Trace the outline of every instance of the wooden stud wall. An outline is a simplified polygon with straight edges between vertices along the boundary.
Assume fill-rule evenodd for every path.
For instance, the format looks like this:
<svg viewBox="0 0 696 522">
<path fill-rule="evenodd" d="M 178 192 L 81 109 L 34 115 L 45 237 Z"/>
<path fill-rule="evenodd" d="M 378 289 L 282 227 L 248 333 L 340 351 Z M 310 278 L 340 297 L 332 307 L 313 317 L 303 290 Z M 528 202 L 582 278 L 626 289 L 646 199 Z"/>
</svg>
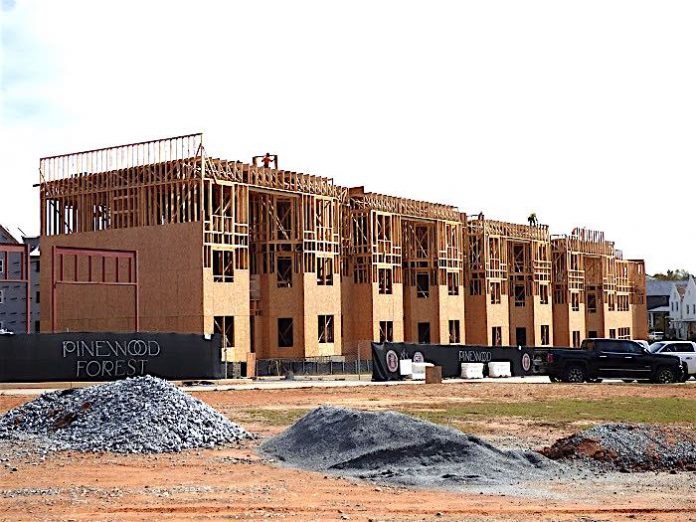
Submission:
<svg viewBox="0 0 696 522">
<path fill-rule="evenodd" d="M 46 158 L 40 160 L 41 235 L 58 235 L 109 229 L 200 221 L 200 181 L 202 174 L 201 160 L 202 148 L 201 135 L 190 135 L 170 139 L 158 140 Z"/>
</svg>

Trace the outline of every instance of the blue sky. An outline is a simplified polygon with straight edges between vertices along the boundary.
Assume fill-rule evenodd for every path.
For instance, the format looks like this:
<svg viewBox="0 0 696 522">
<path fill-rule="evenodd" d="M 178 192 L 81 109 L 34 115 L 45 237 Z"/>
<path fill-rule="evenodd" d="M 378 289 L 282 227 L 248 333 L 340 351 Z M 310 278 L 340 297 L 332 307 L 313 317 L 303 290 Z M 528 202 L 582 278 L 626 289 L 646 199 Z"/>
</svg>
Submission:
<svg viewBox="0 0 696 522">
<path fill-rule="evenodd" d="M 456 205 L 463 211 L 521 223 L 532 210 L 556 233 L 566 233 L 578 225 L 603 230 L 629 258 L 645 258 L 649 273 L 679 266 L 696 272 L 696 247 L 687 237 L 696 220 L 691 202 L 696 184 L 696 60 L 696 5 L 692 2 L 596 1 L 380 2 L 295 2 L 69 1 L 2 0 L 0 18 L 1 41 L 0 139 L 4 145 L 0 169 L 0 221 L 38 230 L 38 159 L 43 156 L 203 130 L 208 151 L 224 158 L 246 160 L 267 150 L 279 154 L 284 168 L 330 177 L 344 186 L 365 185 L 368 190 Z"/>
</svg>

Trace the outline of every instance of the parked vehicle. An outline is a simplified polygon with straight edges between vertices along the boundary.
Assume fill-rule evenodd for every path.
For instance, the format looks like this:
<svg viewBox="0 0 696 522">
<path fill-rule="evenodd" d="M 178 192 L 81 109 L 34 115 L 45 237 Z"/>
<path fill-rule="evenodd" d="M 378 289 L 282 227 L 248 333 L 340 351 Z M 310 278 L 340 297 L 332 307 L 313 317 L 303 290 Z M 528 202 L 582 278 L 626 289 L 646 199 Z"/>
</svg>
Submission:
<svg viewBox="0 0 696 522">
<path fill-rule="evenodd" d="M 641 345 L 644 349 L 648 349 L 649 347 L 649 345 L 648 341 L 642 340 L 638 340 L 634 339 L 633 341 Z"/>
<path fill-rule="evenodd" d="M 696 343 L 691 341 L 662 341 L 650 344 L 649 351 L 654 354 L 663 354 L 677 357 L 686 365 L 687 371 L 684 380 L 688 380 L 692 376 L 696 377 Z"/>
<path fill-rule="evenodd" d="M 580 349 L 548 349 L 547 354 L 547 362 L 546 371 L 551 379 L 577 383 L 612 378 L 630 381 L 637 380 L 646 380 L 657 383 L 671 383 L 683 380 L 684 371 L 682 363 L 678 358 L 658 353 L 652 353 L 640 344 L 632 340 L 606 339 L 585 339 L 582 343 Z"/>
<path fill-rule="evenodd" d="M 664 332 L 660 331 L 653 331 L 648 334 L 648 340 L 651 341 L 660 341 L 664 339 Z"/>
</svg>

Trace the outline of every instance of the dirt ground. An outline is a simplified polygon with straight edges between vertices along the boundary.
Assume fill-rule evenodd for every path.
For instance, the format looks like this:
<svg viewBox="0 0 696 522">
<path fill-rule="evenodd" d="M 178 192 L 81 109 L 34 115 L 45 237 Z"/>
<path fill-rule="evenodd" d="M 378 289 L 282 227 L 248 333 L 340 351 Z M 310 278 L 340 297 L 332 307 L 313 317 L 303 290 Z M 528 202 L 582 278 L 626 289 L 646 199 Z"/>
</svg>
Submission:
<svg viewBox="0 0 696 522">
<path fill-rule="evenodd" d="M 696 506 L 693 501 L 696 484 L 696 473 L 600 474 L 589 472 L 582 477 L 497 491 L 474 489 L 461 492 L 411 490 L 356 482 L 316 473 L 285 469 L 256 455 L 257 440 L 235 448 L 186 452 L 174 455 L 142 456 L 60 453 L 41 461 L 34 456 L 0 464 L 0 519 L 5 520 L 138 520 L 149 519 L 186 520 L 428 520 L 528 520 L 616 521 L 623 520 L 696 521 Z M 281 431 L 287 422 L 283 416 L 288 409 L 305 410 L 325 403 L 367 409 L 427 409 L 429 405 L 498 401 L 520 402 L 556 398 L 670 397 L 696 399 L 696 386 L 516 384 L 470 383 L 458 385 L 422 385 L 383 387 L 204 392 L 194 394 L 263 438 Z M 535 422 L 528 419 L 498 418 L 478 420 L 483 438 L 504 446 L 518 445 L 539 448 L 575 429 L 573 425 Z M 5 411 L 33 397 L 0 396 L 0 411 Z"/>
</svg>

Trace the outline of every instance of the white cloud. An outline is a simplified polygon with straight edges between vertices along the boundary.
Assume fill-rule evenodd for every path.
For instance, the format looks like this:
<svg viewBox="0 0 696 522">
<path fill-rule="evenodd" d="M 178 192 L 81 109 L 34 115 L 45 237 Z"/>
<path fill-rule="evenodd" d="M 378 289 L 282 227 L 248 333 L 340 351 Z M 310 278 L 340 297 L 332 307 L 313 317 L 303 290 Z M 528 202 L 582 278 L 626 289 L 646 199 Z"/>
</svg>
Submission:
<svg viewBox="0 0 696 522">
<path fill-rule="evenodd" d="M 696 6 L 690 2 L 355 2 L 340 4 L 329 2 L 44 2 L 24 0 L 2 14 L 4 46 L 0 220 L 38 228 L 37 168 L 39 156 L 204 130 L 208 151 L 228 158 L 245 160 L 266 150 L 279 154 L 282 167 L 335 178 L 342 185 L 365 185 L 368 190 L 458 205 L 462 210 L 520 222 L 533 210 L 559 234 L 582 224 L 605 231 L 629 257 L 645 257 L 650 272 L 678 266 L 696 271 L 696 247 L 687 238 L 693 220 L 690 199 L 695 187 L 696 73 L 694 69 Z"/>
</svg>

